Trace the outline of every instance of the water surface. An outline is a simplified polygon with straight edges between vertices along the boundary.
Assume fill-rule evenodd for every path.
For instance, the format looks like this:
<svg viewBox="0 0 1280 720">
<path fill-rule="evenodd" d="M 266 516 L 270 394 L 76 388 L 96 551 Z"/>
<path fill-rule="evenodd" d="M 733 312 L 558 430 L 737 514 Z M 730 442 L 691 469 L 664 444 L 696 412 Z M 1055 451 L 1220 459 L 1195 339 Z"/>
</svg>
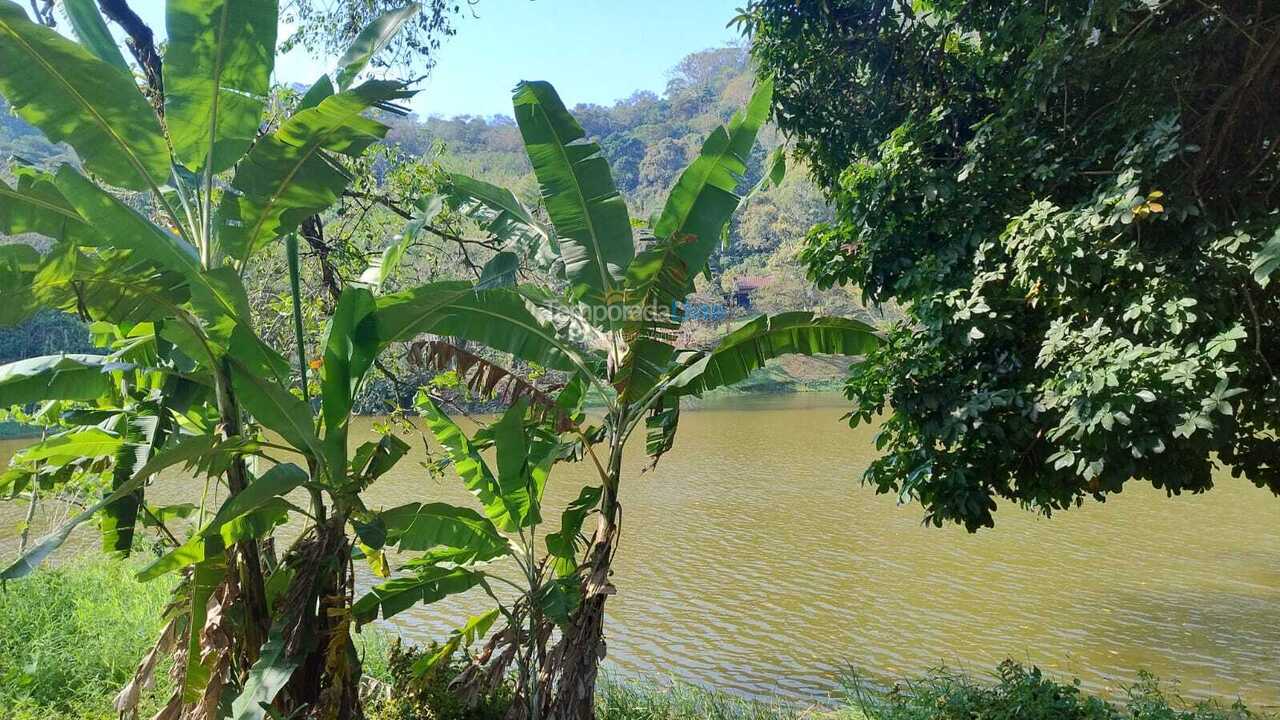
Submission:
<svg viewBox="0 0 1280 720">
<path fill-rule="evenodd" d="M 639 443 L 622 483 L 623 531 L 615 583 L 620 593 L 608 605 L 609 663 L 618 674 L 669 677 L 757 697 L 819 700 L 837 689 L 839 675 L 853 668 L 880 684 L 941 664 L 986 674 L 1007 656 L 1082 680 L 1087 689 L 1110 692 L 1134 680 L 1140 667 L 1178 681 L 1184 696 L 1241 697 L 1256 706 L 1280 703 L 1280 499 L 1222 473 L 1219 487 L 1205 495 L 1167 499 L 1162 493 L 1137 484 L 1119 496 L 1046 519 L 1003 505 L 995 528 L 973 536 L 956 527 L 922 528 L 921 510 L 859 485 L 858 477 L 874 455 L 871 428 L 850 429 L 839 419 L 845 407 L 837 396 L 795 395 L 719 400 L 683 415 L 678 443 L 655 470 L 646 473 Z M 432 480 L 412 456 L 371 488 L 371 507 L 387 507 L 415 500 L 475 503 L 455 479 Z M 479 593 L 408 611 L 394 620 L 395 627 L 415 641 L 438 639 L 487 604 Z M 550 479 L 548 504 L 559 506 L 593 479 L 585 466 L 561 466 Z M 12 555 L 11 527 L 21 508 L 0 507 L 4 556 Z M 92 529 L 80 534 L 85 549 L 93 543 Z"/>
</svg>

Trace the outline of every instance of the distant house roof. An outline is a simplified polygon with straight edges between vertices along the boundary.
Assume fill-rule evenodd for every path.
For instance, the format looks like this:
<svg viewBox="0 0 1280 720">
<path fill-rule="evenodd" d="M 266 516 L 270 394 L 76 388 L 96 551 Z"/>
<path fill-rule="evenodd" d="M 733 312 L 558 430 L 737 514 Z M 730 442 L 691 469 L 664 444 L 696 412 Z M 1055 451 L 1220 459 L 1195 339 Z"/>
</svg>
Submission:
<svg viewBox="0 0 1280 720">
<path fill-rule="evenodd" d="M 735 292 L 741 292 L 758 290 L 773 284 L 774 278 L 770 276 L 748 276 L 735 279 Z"/>
</svg>

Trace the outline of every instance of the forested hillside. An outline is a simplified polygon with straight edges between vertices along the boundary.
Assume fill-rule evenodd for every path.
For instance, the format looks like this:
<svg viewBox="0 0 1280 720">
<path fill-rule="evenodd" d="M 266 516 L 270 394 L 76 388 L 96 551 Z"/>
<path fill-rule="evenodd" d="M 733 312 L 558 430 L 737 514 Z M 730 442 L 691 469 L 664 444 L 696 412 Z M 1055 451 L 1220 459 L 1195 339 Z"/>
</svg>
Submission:
<svg viewBox="0 0 1280 720">
<path fill-rule="evenodd" d="M 578 105 L 571 110 L 587 132 L 601 145 L 635 217 L 647 217 L 661 209 L 661 203 L 681 170 L 696 156 L 706 134 L 748 101 L 754 81 L 746 49 L 726 46 L 689 55 L 671 70 L 664 94 L 640 91 L 610 106 Z M 710 277 L 700 280 L 694 301 L 708 321 L 691 323 L 686 331 L 693 342 L 753 313 L 805 309 L 831 315 L 862 316 L 862 309 L 851 289 L 817 290 L 806 278 L 794 255 L 808 228 L 830 216 L 828 207 L 803 168 L 791 167 L 784 183 L 755 195 L 731 223 L 729 241 L 712 259 Z M 392 127 L 385 146 L 369 159 L 374 182 L 426 183 L 441 170 L 464 173 L 514 190 L 530 207 L 538 204 L 537 190 L 514 119 L 507 116 L 445 118 L 385 115 L 379 118 Z M 16 328 L 0 330 L 0 361 L 65 349 L 83 350 L 88 338 L 72 318 L 45 315 Z M 374 254 L 398 228 L 399 219 L 381 209 L 381 222 L 365 208 L 342 209 L 326 219 L 325 232 L 334 244 L 357 244 L 356 256 Z M 14 116 L 0 98 L 0 156 L 49 167 L 75 158 L 65 147 L 51 145 L 38 132 Z M 807 383 L 841 377 L 843 362 L 834 367 L 818 360 L 798 358 L 761 379 L 765 383 L 798 381 Z M 460 259 L 443 249 L 428 260 L 418 259 L 420 277 L 463 276 Z M 783 141 L 775 129 L 767 126 L 751 160 L 747 183 L 754 184 L 762 173 L 766 157 Z M 283 276 L 269 271 L 258 279 L 263 308 L 270 308 Z M 285 313 L 264 320 L 286 330 Z"/>
</svg>

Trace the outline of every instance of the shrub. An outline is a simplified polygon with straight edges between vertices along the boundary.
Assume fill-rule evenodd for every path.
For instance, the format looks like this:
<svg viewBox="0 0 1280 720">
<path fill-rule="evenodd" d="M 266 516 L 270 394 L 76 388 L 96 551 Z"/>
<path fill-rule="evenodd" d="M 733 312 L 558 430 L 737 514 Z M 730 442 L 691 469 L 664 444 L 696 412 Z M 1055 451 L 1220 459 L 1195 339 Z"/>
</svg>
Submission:
<svg viewBox="0 0 1280 720">
<path fill-rule="evenodd" d="M 1143 674 L 1140 683 L 1128 690 L 1128 701 L 1124 707 L 1084 694 L 1077 680 L 1065 685 L 1046 677 L 1037 667 L 1027 668 L 1012 661 L 1005 661 L 998 669 L 995 684 L 981 684 L 966 676 L 943 670 L 932 671 L 919 680 L 899 685 L 886 694 L 869 692 L 856 682 L 851 688 L 850 699 L 872 720 L 1247 720 L 1260 717 L 1238 704 L 1226 709 L 1210 703 L 1188 705 L 1177 698 L 1167 697 L 1154 677 Z"/>
</svg>

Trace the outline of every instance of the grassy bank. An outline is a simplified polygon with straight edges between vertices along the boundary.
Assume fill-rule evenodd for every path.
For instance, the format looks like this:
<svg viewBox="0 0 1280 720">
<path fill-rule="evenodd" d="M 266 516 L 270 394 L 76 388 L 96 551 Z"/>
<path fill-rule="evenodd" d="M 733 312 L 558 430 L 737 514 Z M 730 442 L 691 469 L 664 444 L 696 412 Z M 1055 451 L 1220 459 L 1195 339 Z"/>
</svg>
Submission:
<svg viewBox="0 0 1280 720">
<path fill-rule="evenodd" d="M 162 582 L 137 584 L 128 563 L 94 560 L 40 572 L 28 579 L 10 583 L 0 594 L 0 720 L 107 720 L 115 717 L 111 701 L 153 641 L 170 588 Z M 1042 676 L 1038 671 L 1007 663 L 991 678 L 981 681 L 941 670 L 905 683 L 889 693 L 862 692 L 852 686 L 841 707 L 803 707 L 747 701 L 727 695 L 688 686 L 606 680 L 598 692 L 599 720 L 1243 720 L 1266 717 L 1239 707 L 1211 704 L 1189 705 L 1169 696 L 1150 678 L 1131 689 L 1122 702 L 1107 702 L 1083 693 L 1077 685 Z M 480 709 L 467 710 L 450 703 L 442 686 L 412 694 L 398 689 L 408 686 L 403 671 L 414 658 L 395 651 L 387 636 L 367 631 L 360 636 L 368 674 L 392 687 L 392 701 L 370 704 L 372 720 L 500 720 L 506 709 L 501 698 Z M 171 692 L 162 666 L 158 684 L 143 702 L 143 717 L 148 717 Z"/>
<path fill-rule="evenodd" d="M 135 583 L 130 566 L 116 562 L 86 562 L 70 568 L 43 571 L 21 581 L 10 581 L 0 593 L 0 716 L 10 720 L 36 720 L 82 718 L 89 720 L 113 718 L 112 698 L 131 677 L 138 661 L 153 646 L 170 588 L 163 580 L 148 584 Z M 158 698 L 169 692 L 161 679 L 155 692 Z M 159 707 L 153 702 L 142 709 Z M 157 675 L 166 677 L 167 668 Z"/>
</svg>

